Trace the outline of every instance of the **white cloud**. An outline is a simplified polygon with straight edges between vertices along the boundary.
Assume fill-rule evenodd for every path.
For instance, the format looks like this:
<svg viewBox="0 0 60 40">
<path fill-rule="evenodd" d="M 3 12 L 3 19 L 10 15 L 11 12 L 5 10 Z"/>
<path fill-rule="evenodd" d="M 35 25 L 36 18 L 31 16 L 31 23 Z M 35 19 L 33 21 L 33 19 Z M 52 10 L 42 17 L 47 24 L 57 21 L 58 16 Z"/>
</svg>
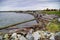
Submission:
<svg viewBox="0 0 60 40">
<path fill-rule="evenodd" d="M 36 0 L 39 1 L 51 1 L 49 0 Z"/>
<path fill-rule="evenodd" d="M 43 2 L 43 1 L 49 1 L 49 0 L 37 0 L 35 1 L 34 0 L 32 1 L 32 0 L 6 0 L 6 1 L 3 1 L 1 5 L 3 5 L 3 6 L 0 6 L 0 11 L 2 10 L 2 11 L 4 10 L 7 11 L 7 10 L 35 10 L 38 9 L 39 10 L 39 9 L 44 9 L 44 8 L 60 8 L 59 5 L 60 3 L 59 2 Z M 41 1 L 39 2 L 39 1 Z M 41 3 L 40 3 L 41 2 Z"/>
</svg>

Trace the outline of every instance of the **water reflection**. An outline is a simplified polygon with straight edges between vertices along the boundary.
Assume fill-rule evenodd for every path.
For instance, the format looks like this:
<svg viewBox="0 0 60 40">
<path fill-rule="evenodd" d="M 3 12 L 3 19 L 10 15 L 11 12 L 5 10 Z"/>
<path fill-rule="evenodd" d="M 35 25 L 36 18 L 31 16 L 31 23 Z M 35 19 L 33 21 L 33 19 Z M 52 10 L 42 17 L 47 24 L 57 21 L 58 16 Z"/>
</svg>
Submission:
<svg viewBox="0 0 60 40">
<path fill-rule="evenodd" d="M 4 12 L 6 13 L 3 12 L 1 13 L 0 14 L 0 28 L 8 25 L 13 24 L 20 22 L 26 21 L 29 20 L 34 19 L 34 16 L 33 16 L 29 14 L 18 13 L 10 12 Z M 36 23 L 36 21 L 32 21 L 30 22 L 25 23 L 23 24 L 17 26 L 19 27 L 24 27 L 22 26 L 32 25 Z"/>
</svg>

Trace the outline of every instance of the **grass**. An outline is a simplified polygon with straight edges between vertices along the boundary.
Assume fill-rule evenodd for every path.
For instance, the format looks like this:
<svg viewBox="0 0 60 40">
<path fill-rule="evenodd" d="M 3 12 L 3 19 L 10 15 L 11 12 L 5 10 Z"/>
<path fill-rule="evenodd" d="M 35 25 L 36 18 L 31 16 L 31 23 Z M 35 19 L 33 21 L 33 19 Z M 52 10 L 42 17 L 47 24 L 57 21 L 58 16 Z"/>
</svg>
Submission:
<svg viewBox="0 0 60 40">
<path fill-rule="evenodd" d="M 48 30 L 51 32 L 53 32 L 60 31 L 60 23 L 55 19 L 52 21 L 51 21 L 50 25 L 47 26 Z"/>
<path fill-rule="evenodd" d="M 60 25 L 55 23 L 51 23 L 48 27 L 48 30 L 52 31 L 50 32 L 60 31 Z"/>
<path fill-rule="evenodd" d="M 42 11 L 48 14 L 52 14 L 59 15 L 60 17 L 60 11 Z"/>
</svg>

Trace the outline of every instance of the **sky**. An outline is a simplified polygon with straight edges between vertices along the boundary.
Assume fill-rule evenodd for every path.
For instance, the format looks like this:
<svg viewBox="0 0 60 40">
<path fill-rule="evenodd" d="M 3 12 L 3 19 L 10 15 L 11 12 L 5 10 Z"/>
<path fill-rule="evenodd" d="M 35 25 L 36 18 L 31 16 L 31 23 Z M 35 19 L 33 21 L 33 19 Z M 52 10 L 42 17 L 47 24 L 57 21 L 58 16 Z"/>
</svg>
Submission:
<svg viewBox="0 0 60 40">
<path fill-rule="evenodd" d="M 60 5 L 60 0 L 0 0 L 0 11 L 4 11 L 13 10 L 40 10 L 48 8 L 53 9 L 51 8 L 55 9 L 59 9 L 60 7 L 59 3 Z"/>
</svg>

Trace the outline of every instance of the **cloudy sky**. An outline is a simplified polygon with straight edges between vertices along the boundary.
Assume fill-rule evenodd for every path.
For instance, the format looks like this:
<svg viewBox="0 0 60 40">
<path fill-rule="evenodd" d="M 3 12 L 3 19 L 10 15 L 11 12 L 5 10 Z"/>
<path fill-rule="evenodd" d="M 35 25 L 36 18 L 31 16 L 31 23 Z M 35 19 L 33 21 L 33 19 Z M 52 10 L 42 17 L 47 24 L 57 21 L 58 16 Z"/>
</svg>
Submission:
<svg viewBox="0 0 60 40">
<path fill-rule="evenodd" d="M 54 8 L 59 9 L 60 7 L 59 8 L 60 1 L 58 0 L 0 0 L 0 11 L 2 11 L 6 10 L 4 11 L 9 10 L 36 10 L 39 9 L 37 10 L 49 8 Z"/>
</svg>

